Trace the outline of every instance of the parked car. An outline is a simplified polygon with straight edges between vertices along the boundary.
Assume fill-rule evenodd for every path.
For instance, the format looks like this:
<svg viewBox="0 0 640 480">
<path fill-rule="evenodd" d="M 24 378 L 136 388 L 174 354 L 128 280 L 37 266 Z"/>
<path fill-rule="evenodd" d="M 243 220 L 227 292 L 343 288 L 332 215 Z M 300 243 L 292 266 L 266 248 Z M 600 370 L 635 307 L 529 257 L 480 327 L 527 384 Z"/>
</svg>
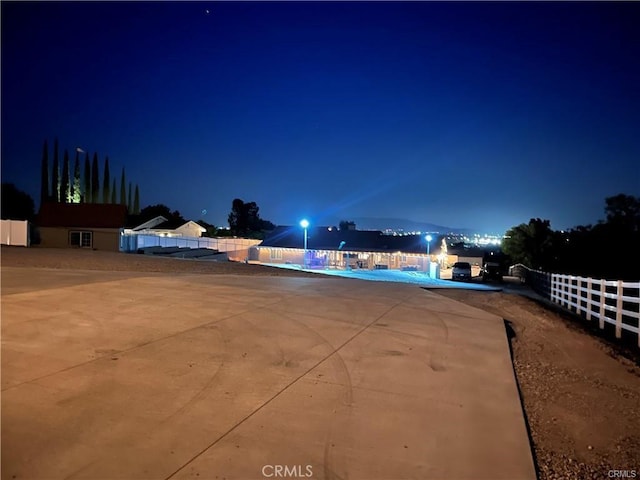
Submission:
<svg viewBox="0 0 640 480">
<path fill-rule="evenodd" d="M 470 263 L 466 262 L 457 262 L 453 265 L 452 276 L 452 280 L 471 280 L 472 276 L 471 271 L 471 267 Z"/>
<path fill-rule="evenodd" d="M 482 281 L 496 280 L 502 283 L 503 275 L 501 267 L 499 263 L 488 262 L 483 265 L 481 271 Z"/>
</svg>

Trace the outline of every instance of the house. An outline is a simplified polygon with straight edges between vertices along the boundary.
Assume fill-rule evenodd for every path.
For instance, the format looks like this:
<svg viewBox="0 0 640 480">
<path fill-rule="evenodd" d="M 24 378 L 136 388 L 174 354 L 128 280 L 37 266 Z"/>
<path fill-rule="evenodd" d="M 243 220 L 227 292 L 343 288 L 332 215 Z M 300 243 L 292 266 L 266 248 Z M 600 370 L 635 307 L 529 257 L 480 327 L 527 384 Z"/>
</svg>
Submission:
<svg viewBox="0 0 640 480">
<path fill-rule="evenodd" d="M 409 235 L 403 236 L 385 235 L 380 231 L 340 230 L 333 227 L 317 227 L 308 229 L 306 251 L 304 243 L 304 231 L 299 227 L 279 226 L 261 243 L 250 250 L 249 260 L 256 263 L 273 264 L 284 263 L 305 265 L 309 268 L 343 268 L 396 269 L 425 271 L 427 267 L 427 250 L 429 246 L 429 258 L 431 262 L 449 263 L 451 260 L 442 248 L 443 237 L 435 236 L 428 245 L 424 235 Z"/>
<path fill-rule="evenodd" d="M 185 221 L 168 220 L 162 216 L 158 216 L 150 220 L 126 231 L 127 234 L 132 233 L 152 235 L 167 237 L 201 237 L 206 231 L 206 229 L 194 221 Z"/>
<path fill-rule="evenodd" d="M 454 245 L 456 246 L 449 247 L 449 253 L 457 256 L 457 261 L 470 263 L 472 267 L 476 267 L 480 268 L 483 264 L 483 258 L 485 255 L 485 249 L 480 247 L 461 244 Z"/>
<path fill-rule="evenodd" d="M 127 213 L 126 206 L 115 204 L 72 204 L 47 202 L 42 204 L 35 223 L 38 228 L 41 246 L 48 247 L 67 248 L 71 247 L 103 250 L 118 251 L 120 236 L 126 223 Z"/>
</svg>

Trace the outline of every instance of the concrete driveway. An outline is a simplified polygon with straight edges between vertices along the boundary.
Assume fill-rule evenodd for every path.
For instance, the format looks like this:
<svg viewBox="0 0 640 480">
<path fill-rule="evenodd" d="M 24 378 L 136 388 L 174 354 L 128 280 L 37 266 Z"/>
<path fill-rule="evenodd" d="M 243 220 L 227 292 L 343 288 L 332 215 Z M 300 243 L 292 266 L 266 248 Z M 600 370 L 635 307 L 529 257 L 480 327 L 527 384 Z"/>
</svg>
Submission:
<svg viewBox="0 0 640 480">
<path fill-rule="evenodd" d="M 276 478 L 350 479 L 536 479 L 502 319 L 414 286 L 330 278 L 295 278 L 250 276 L 145 274 L 24 268 L 2 268 L 2 479 L 253 479 Z"/>
</svg>

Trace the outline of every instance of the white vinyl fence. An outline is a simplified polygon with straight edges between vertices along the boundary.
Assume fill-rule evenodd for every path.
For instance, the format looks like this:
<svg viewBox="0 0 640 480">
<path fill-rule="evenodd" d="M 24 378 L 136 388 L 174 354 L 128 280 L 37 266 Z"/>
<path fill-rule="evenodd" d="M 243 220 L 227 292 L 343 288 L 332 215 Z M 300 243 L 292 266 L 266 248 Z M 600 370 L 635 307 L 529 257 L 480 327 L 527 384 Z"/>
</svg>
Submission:
<svg viewBox="0 0 640 480">
<path fill-rule="evenodd" d="M 1 242 L 3 245 L 26 246 L 30 246 L 29 229 L 29 222 L 25 220 L 24 221 L 12 220 L 1 220 Z"/>
<path fill-rule="evenodd" d="M 527 280 L 537 292 L 559 305 L 584 317 L 587 321 L 598 320 L 600 329 L 605 329 L 605 323 L 614 325 L 616 338 L 622 338 L 622 330 L 630 332 L 638 338 L 638 344 L 640 348 L 640 281 L 632 282 L 617 280 L 605 280 L 535 271 L 519 265 L 513 270 L 525 271 Z"/>
<path fill-rule="evenodd" d="M 139 249 L 158 246 L 165 247 L 207 248 L 216 250 L 220 252 L 231 252 L 249 249 L 252 246 L 261 243 L 261 241 L 252 239 L 225 237 L 216 238 L 202 237 L 168 237 L 156 235 L 138 234 L 126 234 L 122 233 L 120 237 L 120 250 L 126 252 L 135 252 Z"/>
</svg>

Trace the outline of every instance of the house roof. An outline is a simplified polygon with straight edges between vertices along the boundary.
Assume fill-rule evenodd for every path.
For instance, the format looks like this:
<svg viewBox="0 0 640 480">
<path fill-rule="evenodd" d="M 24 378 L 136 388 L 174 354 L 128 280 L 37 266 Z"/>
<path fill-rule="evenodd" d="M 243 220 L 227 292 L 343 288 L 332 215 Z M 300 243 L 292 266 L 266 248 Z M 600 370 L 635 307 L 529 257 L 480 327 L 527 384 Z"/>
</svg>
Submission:
<svg viewBox="0 0 640 480">
<path fill-rule="evenodd" d="M 481 257 L 485 254 L 485 250 L 481 247 L 475 246 L 456 245 L 448 247 L 448 253 L 451 254 L 460 256 L 465 257 Z"/>
<path fill-rule="evenodd" d="M 383 234 L 381 231 L 339 230 L 327 227 L 316 227 L 307 229 L 307 248 L 313 250 L 339 250 L 340 242 L 344 242 L 343 251 L 383 252 L 426 253 L 427 243 L 423 235 L 392 236 Z M 304 248 L 304 236 L 303 229 L 297 226 L 277 226 L 259 246 L 265 247 L 295 248 L 300 249 Z M 430 253 L 439 255 L 442 236 L 435 236 L 430 243 Z"/>
<path fill-rule="evenodd" d="M 47 202 L 42 204 L 35 223 L 39 226 L 44 227 L 63 227 L 86 228 L 121 228 L 125 226 L 127 215 L 127 210 L 126 206 L 117 204 L 71 204 Z"/>
<path fill-rule="evenodd" d="M 170 219 L 171 220 L 166 220 L 152 227 L 151 230 L 174 230 L 186 224 L 188 222 L 178 220 Z"/>
<path fill-rule="evenodd" d="M 165 222 L 168 220 L 163 216 L 157 216 L 145 222 L 132 228 L 135 231 L 143 230 L 151 228 L 163 222 Z"/>
<path fill-rule="evenodd" d="M 205 232 L 207 231 L 206 228 L 201 225 L 197 222 L 193 221 L 189 220 L 191 221 L 187 221 L 184 225 L 183 223 L 182 227 L 190 226 L 188 227 L 197 227 L 201 232 Z"/>
<path fill-rule="evenodd" d="M 206 230 L 203 226 L 193 221 L 182 221 L 173 219 L 167 220 L 162 217 L 156 217 L 164 220 L 150 227 L 147 226 L 146 229 L 151 230 L 177 230 L 183 227 L 197 227 L 201 232 L 205 232 Z M 136 228 L 137 231 L 141 228 Z"/>
</svg>

